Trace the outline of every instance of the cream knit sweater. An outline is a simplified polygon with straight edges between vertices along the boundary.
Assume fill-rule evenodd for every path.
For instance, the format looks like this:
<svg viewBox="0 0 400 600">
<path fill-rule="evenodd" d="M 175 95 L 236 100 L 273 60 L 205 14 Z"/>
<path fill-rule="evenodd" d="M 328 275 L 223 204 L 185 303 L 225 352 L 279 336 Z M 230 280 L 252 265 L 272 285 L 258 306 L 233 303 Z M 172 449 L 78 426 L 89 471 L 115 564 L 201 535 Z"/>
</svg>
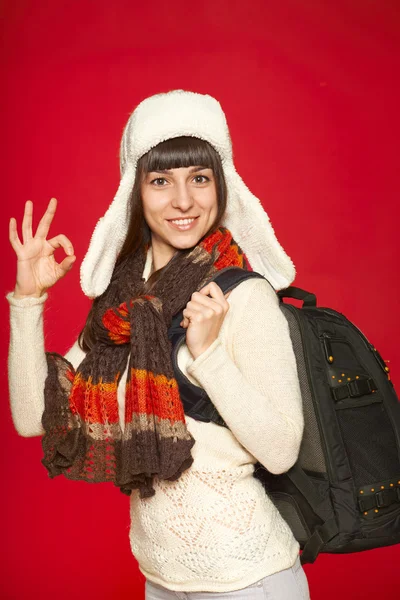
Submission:
<svg viewBox="0 0 400 600">
<path fill-rule="evenodd" d="M 194 361 L 185 343 L 178 353 L 178 366 L 191 381 L 205 389 L 230 429 L 186 418 L 188 428 L 196 440 L 193 450 L 194 464 L 175 482 L 155 481 L 156 495 L 142 501 L 135 490 L 130 497 L 131 528 L 130 543 L 142 573 L 151 581 L 177 591 L 227 592 L 243 588 L 270 574 L 293 566 L 299 551 L 299 545 L 260 483 L 253 475 L 254 463 L 259 461 L 275 474 L 287 471 L 297 460 L 303 429 L 302 406 L 295 359 L 287 322 L 278 305 L 277 295 L 267 281 L 253 278 L 242 283 L 233 290 L 228 299 L 230 305 L 217 340 Z M 43 308 L 47 297 L 16 299 L 11 291 L 7 296 L 10 306 L 9 387 L 12 418 L 17 431 L 22 436 L 43 435 L 41 420 L 44 405 L 44 384 L 47 373 L 43 329 Z M 76 369 L 85 355 L 76 342 L 65 356 Z M 120 421 L 123 428 L 126 370 L 118 388 Z M 150 248 L 143 275 L 147 279 L 152 264 Z"/>
</svg>

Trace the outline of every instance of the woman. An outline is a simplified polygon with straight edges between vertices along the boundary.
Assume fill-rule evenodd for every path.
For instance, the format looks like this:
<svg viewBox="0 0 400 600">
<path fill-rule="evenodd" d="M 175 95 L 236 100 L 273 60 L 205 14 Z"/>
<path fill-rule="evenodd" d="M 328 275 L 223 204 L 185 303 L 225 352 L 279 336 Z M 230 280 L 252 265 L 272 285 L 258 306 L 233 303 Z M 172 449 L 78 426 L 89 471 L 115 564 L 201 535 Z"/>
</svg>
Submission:
<svg viewBox="0 0 400 600">
<path fill-rule="evenodd" d="M 22 226 L 23 244 L 19 241 L 14 218 L 10 223 L 10 240 L 18 258 L 16 289 L 8 294 L 11 316 L 11 336 L 9 362 L 10 399 L 14 423 L 20 435 L 43 435 L 44 463 L 51 477 L 58 475 L 95 482 L 111 481 L 130 497 L 131 527 L 130 546 L 146 579 L 146 599 L 189 598 L 309 598 L 307 581 L 299 560 L 299 544 L 253 473 L 257 460 L 274 473 L 286 472 L 297 460 L 303 429 L 302 406 L 295 359 L 287 325 L 274 290 L 289 286 L 295 275 L 294 267 L 277 240 L 265 211 L 237 174 L 233 164 L 231 142 L 225 116 L 218 102 L 208 95 L 176 90 L 147 98 L 136 107 L 125 128 L 120 148 L 121 182 L 113 202 L 97 224 L 81 267 L 81 288 L 94 301 L 83 332 L 65 357 L 44 351 L 42 313 L 48 289 L 69 271 L 75 259 L 72 243 L 63 234 L 46 240 L 57 202 L 52 199 L 34 237 L 32 233 L 32 204 L 27 202 Z M 182 310 L 186 341 L 178 351 L 178 367 L 192 383 L 204 389 L 228 427 L 185 417 L 172 363 L 167 332 L 173 316 Z M 225 296 L 212 279 L 219 270 L 231 266 L 258 271 L 266 278 L 245 280 Z M 52 256 L 55 248 L 62 246 L 68 256 L 58 265 Z"/>
</svg>

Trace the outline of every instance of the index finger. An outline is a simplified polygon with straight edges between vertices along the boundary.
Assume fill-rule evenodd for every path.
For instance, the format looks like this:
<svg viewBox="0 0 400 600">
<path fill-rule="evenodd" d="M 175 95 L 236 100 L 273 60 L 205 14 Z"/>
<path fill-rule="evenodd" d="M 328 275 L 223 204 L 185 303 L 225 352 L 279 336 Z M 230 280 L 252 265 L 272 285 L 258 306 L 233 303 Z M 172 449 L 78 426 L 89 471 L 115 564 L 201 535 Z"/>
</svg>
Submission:
<svg viewBox="0 0 400 600">
<path fill-rule="evenodd" d="M 213 298 L 217 299 L 222 300 L 225 298 L 224 294 L 221 288 L 215 282 L 211 282 L 204 286 L 201 290 L 200 288 L 199 293 L 201 293 L 205 295 L 209 295 Z M 229 295 L 230 291 L 229 293 L 226 295 Z"/>
<path fill-rule="evenodd" d="M 51 198 L 46 211 L 40 221 L 38 225 L 35 237 L 40 238 L 46 238 L 47 235 L 56 210 L 57 202 L 56 198 Z"/>
</svg>

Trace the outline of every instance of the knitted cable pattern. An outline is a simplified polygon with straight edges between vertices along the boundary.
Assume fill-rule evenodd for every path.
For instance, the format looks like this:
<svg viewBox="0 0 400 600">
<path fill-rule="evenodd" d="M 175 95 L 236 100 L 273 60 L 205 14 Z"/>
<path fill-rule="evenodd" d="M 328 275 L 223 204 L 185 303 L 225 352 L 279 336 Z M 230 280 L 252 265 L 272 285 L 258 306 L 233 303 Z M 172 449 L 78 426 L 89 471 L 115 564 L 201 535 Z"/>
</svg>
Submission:
<svg viewBox="0 0 400 600">
<path fill-rule="evenodd" d="M 129 496 L 133 489 L 139 489 L 141 499 L 154 495 L 153 478 L 175 481 L 192 463 L 191 449 L 195 441 L 187 429 L 178 387 L 174 375 L 168 331 L 173 316 L 185 307 L 193 292 L 201 289 L 217 271 L 230 266 L 249 267 L 246 257 L 228 229 L 221 227 L 187 253 L 175 255 L 156 283 L 151 294 L 143 294 L 144 282 L 142 277 L 147 251 L 145 247 L 120 263 L 114 270 L 110 284 L 94 305 L 93 322 L 97 341 L 76 370 L 65 358 L 56 353 L 46 352 L 48 373 L 45 384 L 45 406 L 42 423 L 45 433 L 42 438 L 43 462 L 51 478 L 61 474 L 70 479 L 97 482 L 111 481 Z M 118 416 L 117 386 L 129 360 L 125 391 L 125 429 L 121 429 Z"/>
</svg>

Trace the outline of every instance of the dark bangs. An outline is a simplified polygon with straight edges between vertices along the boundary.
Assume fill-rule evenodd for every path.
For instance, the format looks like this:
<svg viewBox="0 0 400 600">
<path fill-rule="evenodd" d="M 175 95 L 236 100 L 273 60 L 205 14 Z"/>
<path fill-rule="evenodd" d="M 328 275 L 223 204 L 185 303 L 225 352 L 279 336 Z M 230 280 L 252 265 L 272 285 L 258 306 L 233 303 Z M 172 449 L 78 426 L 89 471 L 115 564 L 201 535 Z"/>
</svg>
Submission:
<svg viewBox="0 0 400 600">
<path fill-rule="evenodd" d="M 201 166 L 213 169 L 214 173 L 220 170 L 221 163 L 219 155 L 207 141 L 191 136 L 180 136 L 182 137 L 171 138 L 160 143 L 156 146 L 148 151 L 138 162 L 138 170 L 140 169 L 141 175 L 155 170 L 171 169 L 184 167 L 197 166 Z"/>
</svg>

